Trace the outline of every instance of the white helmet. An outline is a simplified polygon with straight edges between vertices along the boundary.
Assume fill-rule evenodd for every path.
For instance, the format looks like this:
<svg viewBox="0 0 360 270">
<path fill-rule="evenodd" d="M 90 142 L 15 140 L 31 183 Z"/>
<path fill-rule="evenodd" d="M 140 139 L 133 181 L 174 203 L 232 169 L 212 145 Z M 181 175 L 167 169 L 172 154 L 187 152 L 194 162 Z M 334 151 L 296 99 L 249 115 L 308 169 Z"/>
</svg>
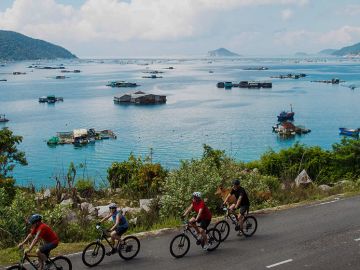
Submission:
<svg viewBox="0 0 360 270">
<path fill-rule="evenodd" d="M 111 209 L 117 208 L 117 207 L 116 203 L 110 203 L 109 206 L 110 210 Z"/>
<path fill-rule="evenodd" d="M 193 192 L 192 196 L 196 198 L 201 198 L 201 192 Z"/>
</svg>

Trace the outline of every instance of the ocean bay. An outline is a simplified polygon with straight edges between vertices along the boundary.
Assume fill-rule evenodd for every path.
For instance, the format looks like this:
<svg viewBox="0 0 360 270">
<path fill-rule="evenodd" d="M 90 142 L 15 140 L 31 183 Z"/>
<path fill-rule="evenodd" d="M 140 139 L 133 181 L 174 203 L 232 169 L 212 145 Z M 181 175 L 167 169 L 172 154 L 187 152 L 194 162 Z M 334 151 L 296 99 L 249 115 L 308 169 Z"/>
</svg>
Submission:
<svg viewBox="0 0 360 270">
<path fill-rule="evenodd" d="M 181 59 L 93 60 L 78 60 L 40 63 L 53 66 L 63 63 L 68 70 L 81 69 L 79 74 L 68 74 L 66 80 L 55 80 L 55 76 L 60 74 L 59 70 L 41 70 L 25 68 L 33 62 L 22 62 L 12 63 L 0 68 L 1 77 L 9 81 L 0 83 L 0 113 L 5 113 L 11 121 L 0 126 L 9 127 L 16 134 L 24 137 L 20 149 L 26 152 L 29 165 L 24 167 L 17 166 L 14 175 L 19 185 L 52 186 L 54 182 L 51 177 L 66 170 L 72 160 L 75 164 L 86 163 L 86 174 L 99 182 L 106 179 L 106 171 L 112 162 L 126 160 L 130 153 L 147 156 L 153 148 L 153 162 L 159 162 L 168 169 L 177 167 L 181 159 L 198 158 L 202 153 L 202 146 L 205 142 L 214 148 L 221 149 L 238 160 L 247 161 L 257 159 L 269 148 L 276 150 L 288 147 L 297 141 L 309 145 L 318 145 L 326 149 L 342 138 L 338 134 L 338 127 L 358 128 L 360 111 L 358 104 L 360 97 L 359 89 L 352 90 L 341 85 L 358 84 L 360 68 L 358 61 L 335 58 L 325 61 L 312 62 L 290 59 L 247 59 L 231 60 Z M 46 141 L 60 131 L 70 131 L 77 128 L 111 129 L 117 134 L 117 140 L 107 140 L 79 148 L 72 145 L 47 146 Z M 281 110 L 290 110 L 291 103 L 295 112 L 295 123 L 304 125 L 313 131 L 309 134 L 281 141 L 272 129 Z M 150 93 L 167 95 L 167 104 L 154 106 L 118 105 L 113 103 L 113 96 L 139 90 Z M 270 80 L 270 76 L 289 73 L 306 73 L 308 77 L 301 79 L 272 79 L 273 89 L 243 89 L 239 88 L 225 89 L 216 87 L 217 81 Z M 136 89 L 105 87 L 110 80 L 124 80 L 141 84 Z M 63 97 L 65 102 L 53 104 L 39 104 L 37 98 L 51 94 Z M 164 72 L 161 79 L 141 79 L 145 70 L 159 70 Z M 313 80 L 327 80 L 332 78 L 339 78 L 347 82 L 340 85 L 309 82 Z M 269 70 L 243 70 L 249 66 L 267 66 Z M 15 71 L 26 71 L 27 75 L 8 75 Z M 164 69 L 173 66 L 173 70 Z"/>
</svg>

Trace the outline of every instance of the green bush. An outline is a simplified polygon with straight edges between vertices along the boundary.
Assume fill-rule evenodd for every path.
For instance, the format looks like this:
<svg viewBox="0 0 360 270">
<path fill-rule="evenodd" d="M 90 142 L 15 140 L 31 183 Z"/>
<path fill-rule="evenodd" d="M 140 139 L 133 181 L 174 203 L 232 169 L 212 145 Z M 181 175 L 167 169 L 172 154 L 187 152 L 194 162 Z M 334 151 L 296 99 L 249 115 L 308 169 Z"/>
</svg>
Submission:
<svg viewBox="0 0 360 270">
<path fill-rule="evenodd" d="M 76 183 L 75 182 L 75 186 L 81 197 L 86 198 L 91 198 L 94 194 L 96 192 L 95 185 L 94 181 L 89 179 L 78 179 Z"/>
</svg>

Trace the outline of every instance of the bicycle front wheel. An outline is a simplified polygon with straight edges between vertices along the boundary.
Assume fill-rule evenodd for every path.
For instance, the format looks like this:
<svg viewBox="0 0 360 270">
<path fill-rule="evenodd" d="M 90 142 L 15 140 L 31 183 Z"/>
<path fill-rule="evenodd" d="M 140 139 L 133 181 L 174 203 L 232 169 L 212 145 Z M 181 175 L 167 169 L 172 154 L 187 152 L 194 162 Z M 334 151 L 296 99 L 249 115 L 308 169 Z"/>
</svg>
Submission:
<svg viewBox="0 0 360 270">
<path fill-rule="evenodd" d="M 125 237 L 122 241 L 125 242 L 119 246 L 119 256 L 125 260 L 129 260 L 135 257 L 138 253 L 140 249 L 140 243 L 139 239 L 134 236 L 127 236 L 129 237 Z"/>
<path fill-rule="evenodd" d="M 16 266 L 12 266 L 8 268 L 6 269 L 8 270 L 26 270 L 26 268 L 22 266 L 18 265 L 14 265 Z"/>
<path fill-rule="evenodd" d="M 221 235 L 221 239 L 220 241 L 222 242 L 226 240 L 229 234 L 230 230 L 230 226 L 227 221 L 223 220 L 216 223 L 214 228 L 218 230 L 220 230 L 219 231 Z"/>
<path fill-rule="evenodd" d="M 170 244 L 170 252 L 172 256 L 176 258 L 180 258 L 186 255 L 186 254 L 189 250 L 190 246 L 190 240 L 188 236 L 184 234 L 179 234 L 173 238 Z"/>
<path fill-rule="evenodd" d="M 82 256 L 82 260 L 85 265 L 89 267 L 92 267 L 98 265 L 103 259 L 105 255 L 105 248 L 101 243 L 97 242 L 92 242 L 94 243 L 90 243 L 83 251 Z"/>
<path fill-rule="evenodd" d="M 58 256 L 53 259 L 50 260 L 50 264 L 48 268 L 46 269 L 53 270 L 72 270 L 72 265 L 71 260 L 66 257 L 62 256 Z"/>
<path fill-rule="evenodd" d="M 243 229 L 242 231 L 245 236 L 248 237 L 252 236 L 256 231 L 257 229 L 257 221 L 255 217 L 253 216 L 246 216 L 243 223 Z"/>
<path fill-rule="evenodd" d="M 212 251 L 216 249 L 220 245 L 221 239 L 221 234 L 219 230 L 215 228 L 214 228 L 207 230 L 208 244 L 209 246 L 207 250 L 210 251 Z"/>
</svg>

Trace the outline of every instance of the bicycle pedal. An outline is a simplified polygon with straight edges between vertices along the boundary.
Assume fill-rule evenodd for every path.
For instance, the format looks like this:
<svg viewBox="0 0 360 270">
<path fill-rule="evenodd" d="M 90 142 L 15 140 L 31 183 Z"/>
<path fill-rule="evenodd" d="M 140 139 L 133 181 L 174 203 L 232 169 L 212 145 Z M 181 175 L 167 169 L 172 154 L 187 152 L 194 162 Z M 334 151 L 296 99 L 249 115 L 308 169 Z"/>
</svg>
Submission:
<svg viewBox="0 0 360 270">
<path fill-rule="evenodd" d="M 203 242 L 201 240 L 197 240 L 196 243 L 196 245 L 199 245 Z"/>
<path fill-rule="evenodd" d="M 240 226 L 238 225 L 235 226 L 235 231 L 239 231 L 240 230 Z"/>
</svg>

